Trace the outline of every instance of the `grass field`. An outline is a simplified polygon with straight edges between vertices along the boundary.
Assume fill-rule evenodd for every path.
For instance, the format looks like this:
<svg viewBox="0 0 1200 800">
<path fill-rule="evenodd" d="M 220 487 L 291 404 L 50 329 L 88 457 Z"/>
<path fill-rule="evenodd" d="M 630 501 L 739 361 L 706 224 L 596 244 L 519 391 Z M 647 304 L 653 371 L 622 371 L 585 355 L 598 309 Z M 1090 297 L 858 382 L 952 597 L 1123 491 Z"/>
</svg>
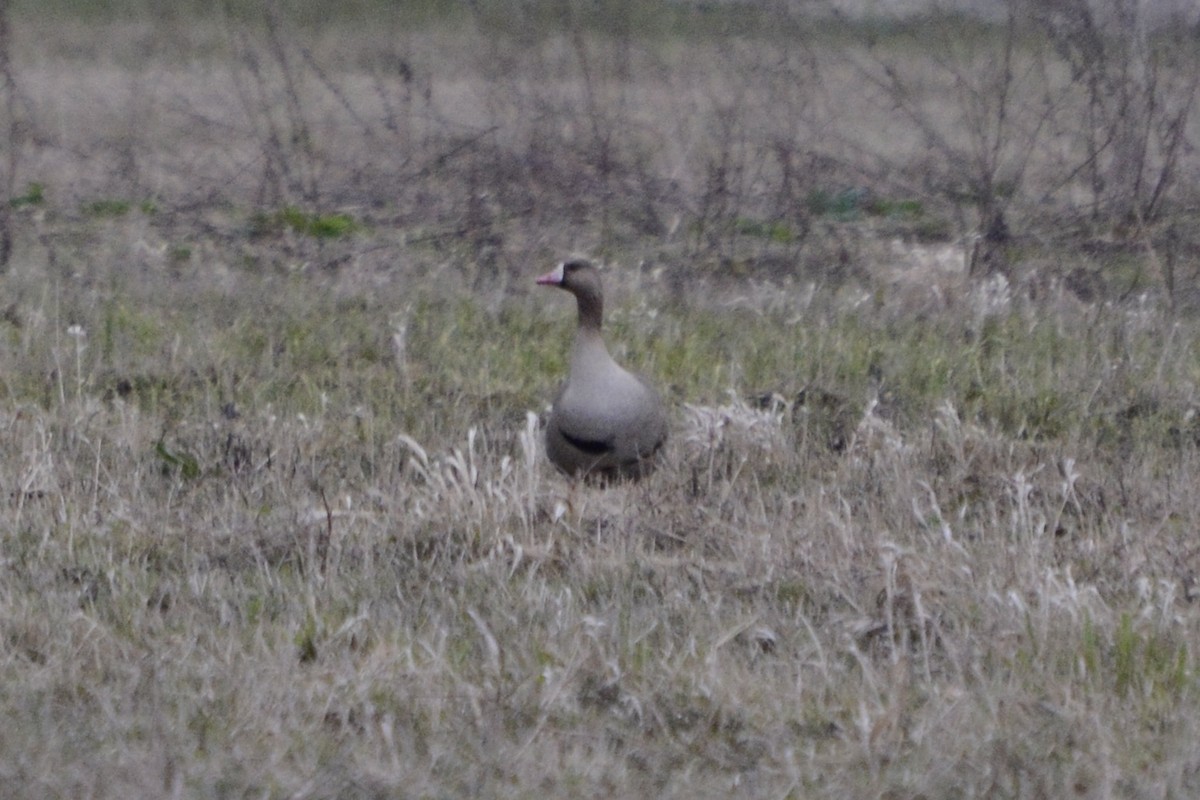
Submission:
<svg viewBox="0 0 1200 800">
<path fill-rule="evenodd" d="M 616 23 L 548 2 L 447 15 L 432 4 L 397 14 L 365 2 L 329 24 L 234 4 L 97 20 L 95 8 L 67 3 L 12 11 L 0 108 L 11 252 L 0 288 L 0 796 L 20 798 L 747 797 L 780 798 L 1188 798 L 1200 793 L 1200 322 L 1196 131 L 1192 50 L 1164 47 L 1138 192 L 1114 194 L 1118 145 L 1088 155 L 1099 112 L 1052 47 L 968 20 L 898 22 L 762 16 L 703 6 Z M 635 486 L 571 486 L 543 459 L 538 418 L 563 375 L 574 319 L 568 296 L 532 286 L 534 277 L 573 251 L 604 260 L 612 352 L 659 382 L 672 403 L 672 438 L 659 471 Z M 987 53 L 1016 51 L 1001 85 Z"/>
</svg>

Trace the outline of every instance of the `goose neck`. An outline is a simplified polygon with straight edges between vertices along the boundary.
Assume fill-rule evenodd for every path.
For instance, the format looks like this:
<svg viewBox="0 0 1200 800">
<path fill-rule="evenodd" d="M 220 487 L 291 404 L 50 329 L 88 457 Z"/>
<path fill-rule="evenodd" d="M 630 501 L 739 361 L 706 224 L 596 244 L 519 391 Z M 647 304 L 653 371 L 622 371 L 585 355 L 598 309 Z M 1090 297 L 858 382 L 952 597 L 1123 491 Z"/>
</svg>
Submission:
<svg viewBox="0 0 1200 800">
<path fill-rule="evenodd" d="M 580 332 L 591 331 L 598 334 L 602 328 L 603 312 L 603 299 L 597 294 L 590 291 L 583 291 L 577 294 L 578 321 Z"/>
</svg>

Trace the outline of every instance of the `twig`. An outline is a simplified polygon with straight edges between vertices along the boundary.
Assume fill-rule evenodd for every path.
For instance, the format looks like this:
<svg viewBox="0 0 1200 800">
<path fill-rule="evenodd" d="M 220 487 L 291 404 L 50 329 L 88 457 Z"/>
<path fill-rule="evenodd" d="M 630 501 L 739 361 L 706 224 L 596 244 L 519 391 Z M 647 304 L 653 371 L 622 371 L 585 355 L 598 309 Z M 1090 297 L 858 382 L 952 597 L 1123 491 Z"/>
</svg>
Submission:
<svg viewBox="0 0 1200 800">
<path fill-rule="evenodd" d="M 9 4 L 7 0 L 0 0 L 0 79 L 3 85 L 3 106 L 8 118 L 8 150 L 7 167 L 3 180 L 3 195 L 0 199 L 0 268 L 6 267 L 10 258 L 13 244 L 12 231 L 12 212 L 10 201 L 15 193 L 15 184 L 18 161 L 19 135 L 16 111 L 17 88 L 11 60 L 11 28 L 9 24 Z"/>
</svg>

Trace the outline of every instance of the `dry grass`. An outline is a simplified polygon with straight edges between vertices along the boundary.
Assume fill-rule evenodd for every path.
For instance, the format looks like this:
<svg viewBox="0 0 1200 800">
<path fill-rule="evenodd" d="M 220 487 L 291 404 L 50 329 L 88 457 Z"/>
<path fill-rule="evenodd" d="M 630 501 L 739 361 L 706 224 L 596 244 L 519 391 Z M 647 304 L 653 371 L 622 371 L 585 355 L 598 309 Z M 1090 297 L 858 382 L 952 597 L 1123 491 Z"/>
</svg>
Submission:
<svg viewBox="0 0 1200 800">
<path fill-rule="evenodd" d="M 283 48 L 295 88 L 265 44 L 252 70 L 238 34 L 170 25 L 184 49 L 155 50 L 163 31 L 113 26 L 110 41 L 144 43 L 135 71 L 118 56 L 79 62 L 60 39 L 19 39 L 18 80 L 28 102 L 18 184 L 43 183 L 46 197 L 16 204 L 17 244 L 4 284 L 0 390 L 0 784 L 11 797 L 866 797 L 889 798 L 1190 797 L 1200 790 L 1200 718 L 1197 708 L 1200 324 L 1168 296 L 1144 257 L 1159 241 L 1086 253 L 1031 235 L 1017 244 L 1009 273 L 968 280 L 969 240 L 927 237 L 932 211 L 915 220 L 762 213 L 833 174 L 816 169 L 787 191 L 767 143 L 816 109 L 765 53 L 712 41 L 685 53 L 671 40 L 635 51 L 622 78 L 620 52 L 594 45 L 590 89 L 566 40 L 551 37 L 529 48 L 440 27 L 336 58 L 338 36 Z M 537 418 L 565 364 L 570 309 L 529 285 L 539 264 L 576 247 L 608 254 L 612 349 L 671 388 L 676 421 L 665 463 L 644 483 L 607 490 L 567 486 L 542 457 Z M 412 81 L 370 71 L 390 46 L 411 60 Z M 736 98 L 737 75 L 764 80 Z"/>
</svg>

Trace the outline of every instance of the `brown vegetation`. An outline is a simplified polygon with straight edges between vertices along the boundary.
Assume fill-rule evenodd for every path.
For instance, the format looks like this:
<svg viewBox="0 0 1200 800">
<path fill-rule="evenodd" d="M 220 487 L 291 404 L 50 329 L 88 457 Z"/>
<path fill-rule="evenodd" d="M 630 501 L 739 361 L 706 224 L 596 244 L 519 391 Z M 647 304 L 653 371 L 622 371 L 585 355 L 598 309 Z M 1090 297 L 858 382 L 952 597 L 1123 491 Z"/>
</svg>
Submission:
<svg viewBox="0 0 1200 800">
<path fill-rule="evenodd" d="M 1101 3 L 1052 3 L 1031 29 L 1016 2 L 1005 19 L 853 20 L 700 5 L 606 17 L 567 4 L 479 5 L 464 16 L 362 9 L 319 26 L 278 8 L 263 14 L 230 2 L 212 17 L 161 11 L 135 19 L 0 13 L 0 118 L 6 259 L 0 334 L 0 783 L 8 796 L 177 797 L 1190 797 L 1200 789 L 1197 681 L 1200 444 L 1197 301 L 1195 48 L 1181 27 L 1108 30 Z M 606 337 L 615 355 L 671 387 L 675 427 L 661 467 L 642 483 L 603 490 L 564 483 L 541 454 L 539 418 L 562 371 L 572 312 L 532 292 L 537 272 L 571 250 L 603 257 L 612 294 Z"/>
</svg>

